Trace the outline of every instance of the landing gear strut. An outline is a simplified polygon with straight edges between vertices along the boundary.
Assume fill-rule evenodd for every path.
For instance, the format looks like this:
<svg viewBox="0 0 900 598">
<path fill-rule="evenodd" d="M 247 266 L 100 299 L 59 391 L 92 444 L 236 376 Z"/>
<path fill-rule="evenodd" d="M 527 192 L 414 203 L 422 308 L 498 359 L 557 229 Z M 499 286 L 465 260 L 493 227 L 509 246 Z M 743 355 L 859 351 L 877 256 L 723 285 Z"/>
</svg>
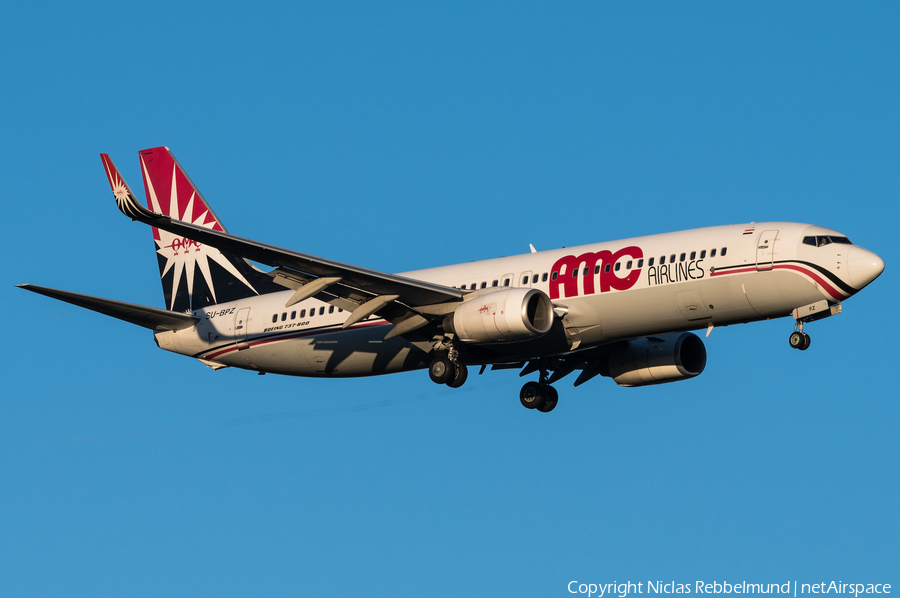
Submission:
<svg viewBox="0 0 900 598">
<path fill-rule="evenodd" d="M 558 402 L 558 394 L 557 390 L 546 382 L 547 378 L 546 371 L 541 371 L 540 381 L 528 381 L 522 388 L 520 392 L 520 401 L 525 408 L 537 410 L 544 413 L 552 411 L 556 406 Z"/>
</svg>

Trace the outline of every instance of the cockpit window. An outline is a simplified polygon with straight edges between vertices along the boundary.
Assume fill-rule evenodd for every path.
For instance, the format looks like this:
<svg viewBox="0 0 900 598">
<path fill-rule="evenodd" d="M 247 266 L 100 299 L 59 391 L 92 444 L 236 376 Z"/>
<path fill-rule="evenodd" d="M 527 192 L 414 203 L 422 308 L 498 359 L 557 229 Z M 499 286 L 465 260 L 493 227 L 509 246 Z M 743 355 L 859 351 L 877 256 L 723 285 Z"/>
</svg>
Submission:
<svg viewBox="0 0 900 598">
<path fill-rule="evenodd" d="M 843 244 L 853 244 L 847 237 L 831 235 L 821 235 L 819 236 L 808 236 L 803 238 L 803 244 L 820 247 L 822 247 L 832 243 Z"/>
</svg>

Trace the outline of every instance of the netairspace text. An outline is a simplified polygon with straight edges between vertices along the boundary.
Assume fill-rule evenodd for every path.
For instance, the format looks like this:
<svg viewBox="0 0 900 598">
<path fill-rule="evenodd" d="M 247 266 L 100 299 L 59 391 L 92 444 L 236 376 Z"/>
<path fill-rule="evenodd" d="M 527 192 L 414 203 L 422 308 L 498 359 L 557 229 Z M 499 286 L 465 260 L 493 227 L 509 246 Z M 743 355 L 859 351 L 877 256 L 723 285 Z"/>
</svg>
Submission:
<svg viewBox="0 0 900 598">
<path fill-rule="evenodd" d="M 657 581 L 633 582 L 590 583 L 573 580 L 567 584 L 568 593 L 600 598 L 605 596 L 623 598 L 631 594 L 784 594 L 795 597 L 799 594 L 841 594 L 852 595 L 856 598 L 861 594 L 891 594 L 891 584 L 879 583 L 845 583 L 841 581 L 810 583 L 800 583 L 796 581 L 781 583 L 753 583 L 745 581 L 738 582 L 698 581 L 685 583 Z"/>
</svg>

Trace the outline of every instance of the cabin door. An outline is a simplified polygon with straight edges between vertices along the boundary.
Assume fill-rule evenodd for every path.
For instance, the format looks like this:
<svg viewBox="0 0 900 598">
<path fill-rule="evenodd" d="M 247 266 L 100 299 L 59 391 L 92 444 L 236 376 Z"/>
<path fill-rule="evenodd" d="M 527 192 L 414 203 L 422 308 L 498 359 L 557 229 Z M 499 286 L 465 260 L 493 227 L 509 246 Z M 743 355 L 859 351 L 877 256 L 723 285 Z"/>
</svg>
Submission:
<svg viewBox="0 0 900 598">
<path fill-rule="evenodd" d="M 766 230 L 759 236 L 757 244 L 757 271 L 773 270 L 774 254 L 775 244 L 778 230 Z"/>
</svg>

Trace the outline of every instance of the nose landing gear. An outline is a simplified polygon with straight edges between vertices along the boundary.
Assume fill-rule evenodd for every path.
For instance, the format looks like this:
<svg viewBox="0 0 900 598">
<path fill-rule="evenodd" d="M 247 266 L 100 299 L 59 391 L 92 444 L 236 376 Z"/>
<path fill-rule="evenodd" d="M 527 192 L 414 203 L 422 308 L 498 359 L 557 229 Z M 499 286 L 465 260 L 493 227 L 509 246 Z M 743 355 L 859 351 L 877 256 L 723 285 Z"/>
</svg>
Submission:
<svg viewBox="0 0 900 598">
<path fill-rule="evenodd" d="M 451 341 L 447 344 L 449 351 L 437 351 L 434 358 L 429 366 L 429 375 L 432 381 L 438 384 L 445 384 L 451 388 L 458 388 L 462 386 L 467 379 L 467 367 L 458 361 L 458 353 L 453 346 Z"/>
<path fill-rule="evenodd" d="M 842 313 L 842 308 L 841 304 L 830 304 L 827 300 L 822 300 L 793 310 L 792 314 L 795 321 L 795 331 L 789 336 L 789 343 L 792 348 L 798 349 L 804 351 L 809 348 L 811 341 L 809 335 L 803 332 L 804 323 L 815 321 Z"/>
<path fill-rule="evenodd" d="M 811 343 L 811 340 L 809 335 L 800 330 L 792 333 L 789 338 L 789 343 L 791 347 L 802 351 L 808 349 Z"/>
</svg>

